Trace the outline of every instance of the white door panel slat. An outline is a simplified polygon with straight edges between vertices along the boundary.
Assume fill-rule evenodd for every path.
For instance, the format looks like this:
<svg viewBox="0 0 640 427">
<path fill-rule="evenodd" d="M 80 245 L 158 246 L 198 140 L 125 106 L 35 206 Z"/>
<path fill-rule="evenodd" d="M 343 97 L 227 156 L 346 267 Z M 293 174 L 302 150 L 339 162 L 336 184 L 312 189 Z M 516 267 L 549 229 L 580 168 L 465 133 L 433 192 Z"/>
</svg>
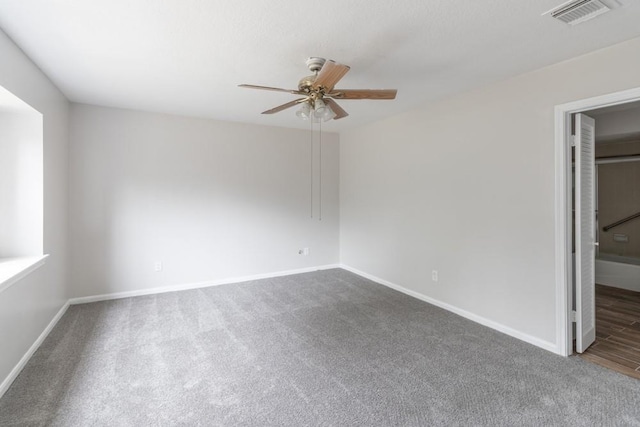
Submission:
<svg viewBox="0 0 640 427">
<path fill-rule="evenodd" d="M 582 354 L 595 340 L 595 197 L 595 120 L 583 114 L 576 114 L 576 124 L 575 177 L 576 181 L 575 202 L 576 215 L 575 222 L 576 278 L 576 351 Z"/>
</svg>

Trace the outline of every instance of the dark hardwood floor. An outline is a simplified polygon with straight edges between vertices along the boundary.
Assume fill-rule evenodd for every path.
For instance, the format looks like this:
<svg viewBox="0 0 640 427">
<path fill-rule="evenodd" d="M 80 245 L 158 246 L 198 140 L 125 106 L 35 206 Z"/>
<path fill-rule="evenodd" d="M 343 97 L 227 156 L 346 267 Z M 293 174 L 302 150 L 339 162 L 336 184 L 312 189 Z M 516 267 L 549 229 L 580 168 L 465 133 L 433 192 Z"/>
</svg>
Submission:
<svg viewBox="0 0 640 427">
<path fill-rule="evenodd" d="M 596 342 L 580 356 L 585 359 L 629 376 L 640 379 L 640 293 L 596 284 Z"/>
</svg>

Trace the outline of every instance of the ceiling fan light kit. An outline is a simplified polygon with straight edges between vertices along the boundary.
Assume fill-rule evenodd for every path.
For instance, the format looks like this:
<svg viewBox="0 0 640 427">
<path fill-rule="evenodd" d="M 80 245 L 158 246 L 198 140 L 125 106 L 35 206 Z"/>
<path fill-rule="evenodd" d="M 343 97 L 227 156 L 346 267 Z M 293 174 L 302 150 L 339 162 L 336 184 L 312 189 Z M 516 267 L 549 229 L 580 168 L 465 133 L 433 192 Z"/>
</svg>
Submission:
<svg viewBox="0 0 640 427">
<path fill-rule="evenodd" d="M 300 108 L 296 113 L 296 116 L 303 120 L 308 120 L 310 119 L 314 122 L 325 122 L 332 119 L 336 117 L 336 113 L 321 99 L 317 99 L 313 101 L 303 102 Z"/>
<path fill-rule="evenodd" d="M 263 112 L 262 114 L 273 114 L 297 105 L 301 104 L 300 109 L 296 112 L 296 116 L 304 120 L 320 121 L 337 120 L 348 116 L 347 112 L 335 102 L 335 99 L 359 99 L 388 100 L 395 99 L 397 89 L 379 90 L 363 89 L 365 90 L 335 89 L 334 85 L 350 70 L 349 66 L 319 57 L 309 57 L 306 62 L 308 69 L 315 74 L 300 79 L 297 90 L 291 90 L 272 87 L 243 84 L 239 85 L 241 87 L 255 89 L 285 92 L 303 97 Z"/>
</svg>

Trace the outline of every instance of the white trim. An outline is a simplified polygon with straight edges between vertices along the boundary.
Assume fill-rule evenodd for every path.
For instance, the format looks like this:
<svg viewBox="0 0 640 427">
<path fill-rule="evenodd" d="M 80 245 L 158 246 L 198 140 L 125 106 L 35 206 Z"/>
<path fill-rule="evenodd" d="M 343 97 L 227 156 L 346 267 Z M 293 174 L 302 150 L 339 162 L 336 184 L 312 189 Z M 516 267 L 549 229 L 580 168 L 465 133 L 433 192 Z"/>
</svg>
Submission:
<svg viewBox="0 0 640 427">
<path fill-rule="evenodd" d="M 49 254 L 38 256 L 14 258 L 6 259 L 8 258 L 0 259 L 0 293 L 7 289 L 44 264 Z"/>
<path fill-rule="evenodd" d="M 69 302 L 66 302 L 54 317 L 37 339 L 23 356 L 18 363 L 0 385 L 0 399 L 3 396 L 20 373 L 57 323 L 65 313 L 69 306 Z"/>
<path fill-rule="evenodd" d="M 556 347 L 560 350 L 559 354 L 566 356 L 572 354 L 572 340 L 571 307 L 572 297 L 571 246 L 571 207 L 569 197 L 571 193 L 571 182 L 570 177 L 571 171 L 570 145 L 571 115 L 589 110 L 633 102 L 640 101 L 640 87 L 627 90 L 575 101 L 555 106 L 555 213 L 556 303 L 556 332 L 557 340 Z"/>
<path fill-rule="evenodd" d="M 571 190 L 571 171 L 566 166 L 571 159 L 570 152 L 571 147 L 570 134 L 571 128 L 565 126 L 565 112 L 556 105 L 555 110 L 555 166 L 556 170 L 555 179 L 555 235 L 556 257 L 555 265 L 556 289 L 556 345 L 563 356 L 569 356 L 572 352 L 572 344 L 568 338 L 572 326 L 570 317 L 567 317 L 567 311 L 571 313 L 572 290 L 570 285 L 572 281 L 572 271 L 570 262 L 566 258 L 571 249 L 571 237 L 569 227 L 572 219 L 567 217 L 571 214 L 570 200 Z M 566 145 L 564 140 L 569 141 Z"/>
<path fill-rule="evenodd" d="M 556 109 L 560 109 L 569 113 L 570 114 L 581 112 L 629 103 L 639 101 L 640 99 L 640 87 L 631 89 L 593 97 L 585 99 L 574 101 L 556 106 Z"/>
<path fill-rule="evenodd" d="M 413 297 L 439 307 L 470 320 L 536 346 L 546 350 L 557 354 L 561 354 L 556 344 L 527 334 L 486 318 L 449 304 L 408 289 L 396 284 L 364 272 L 343 264 L 340 267 L 348 271 Z"/>
<path fill-rule="evenodd" d="M 331 264 L 327 265 L 291 270 L 245 276 L 236 277 L 217 280 L 167 286 L 106 294 L 73 298 L 69 299 L 69 304 L 74 305 L 109 300 L 140 296 L 187 290 L 209 287 L 255 280 L 285 276 L 335 268 L 340 268 L 340 264 Z"/>
</svg>

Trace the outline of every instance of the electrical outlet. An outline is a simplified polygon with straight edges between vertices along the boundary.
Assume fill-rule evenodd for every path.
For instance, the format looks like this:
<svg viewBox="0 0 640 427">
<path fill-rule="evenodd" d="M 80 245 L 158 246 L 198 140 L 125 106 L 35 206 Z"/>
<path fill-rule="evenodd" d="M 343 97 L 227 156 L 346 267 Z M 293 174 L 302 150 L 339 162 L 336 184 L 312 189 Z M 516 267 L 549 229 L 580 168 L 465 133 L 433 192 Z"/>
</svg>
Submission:
<svg viewBox="0 0 640 427">
<path fill-rule="evenodd" d="M 432 281 L 437 282 L 438 282 L 438 271 L 436 270 L 432 270 L 432 276 L 431 274 L 432 280 Z"/>
<path fill-rule="evenodd" d="M 301 248 L 303 249 L 299 249 L 298 254 L 301 255 L 308 256 L 309 254 L 309 248 Z"/>
<path fill-rule="evenodd" d="M 156 261 L 154 264 L 154 268 L 155 272 L 159 272 L 162 271 L 163 267 L 163 265 L 161 261 Z"/>
</svg>

